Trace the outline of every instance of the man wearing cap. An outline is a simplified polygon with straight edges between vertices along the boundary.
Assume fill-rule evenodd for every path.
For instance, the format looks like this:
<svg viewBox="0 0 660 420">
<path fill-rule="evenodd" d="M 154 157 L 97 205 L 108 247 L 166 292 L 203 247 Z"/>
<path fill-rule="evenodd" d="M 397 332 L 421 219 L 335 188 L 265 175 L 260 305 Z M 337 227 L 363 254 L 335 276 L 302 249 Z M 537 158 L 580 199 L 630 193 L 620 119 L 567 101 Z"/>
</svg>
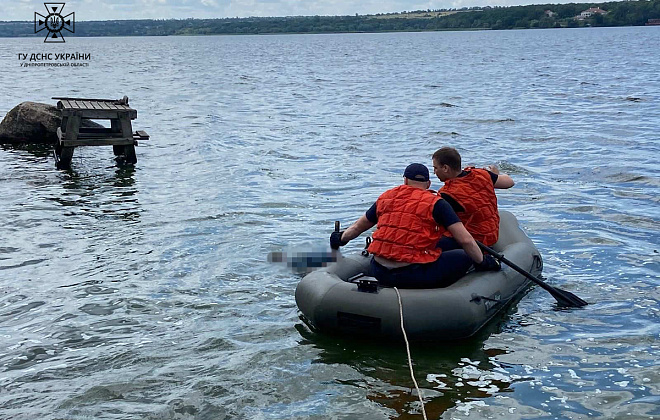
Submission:
<svg viewBox="0 0 660 420">
<path fill-rule="evenodd" d="M 477 270 L 500 270 L 499 262 L 489 255 L 484 255 L 449 204 L 441 197 L 429 190 L 430 184 L 428 169 L 423 164 L 413 163 L 404 170 L 403 184 L 384 192 L 365 214 L 346 230 L 341 232 L 333 232 L 330 238 L 331 247 L 336 250 L 376 224 L 372 242 L 367 249 L 374 256 L 371 263 L 372 274 L 384 286 L 406 288 L 425 288 L 446 287 L 464 275 L 473 263 Z M 446 231 L 450 232 L 462 248 L 443 252 L 436 244 Z"/>
</svg>

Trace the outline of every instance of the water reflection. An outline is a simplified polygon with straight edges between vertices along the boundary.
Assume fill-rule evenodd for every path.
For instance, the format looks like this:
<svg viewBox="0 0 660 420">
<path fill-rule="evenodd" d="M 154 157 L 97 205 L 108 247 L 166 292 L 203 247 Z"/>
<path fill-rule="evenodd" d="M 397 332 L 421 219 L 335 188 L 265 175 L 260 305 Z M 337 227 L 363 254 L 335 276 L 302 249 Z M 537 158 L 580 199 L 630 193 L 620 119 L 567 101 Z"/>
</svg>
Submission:
<svg viewBox="0 0 660 420">
<path fill-rule="evenodd" d="M 504 364 L 495 361 L 497 357 L 509 351 L 492 347 L 485 349 L 485 343 L 491 335 L 503 332 L 507 321 L 515 309 L 510 307 L 470 339 L 451 342 L 422 342 L 412 343 L 410 348 L 416 379 L 421 390 L 428 418 L 438 418 L 449 409 L 467 410 L 464 401 L 478 401 L 502 393 L 514 391 L 511 385 L 526 378 L 519 375 L 511 375 Z M 357 379 L 349 377 L 334 377 L 334 383 L 360 390 L 365 394 L 368 401 L 396 414 L 388 414 L 388 418 L 405 419 L 418 419 L 421 414 L 420 403 L 410 375 L 404 342 L 378 342 L 325 335 L 311 331 L 304 322 L 295 326 L 302 339 L 299 344 L 312 346 L 320 351 L 312 363 L 316 364 L 348 366 L 360 374 Z"/>
<path fill-rule="evenodd" d="M 52 146 L 45 144 L 0 144 L 0 148 L 5 151 L 14 152 L 18 159 L 25 161 L 32 161 L 32 163 L 38 162 L 42 162 L 44 158 L 52 156 Z M 28 153 L 21 153 L 26 152 Z"/>
<path fill-rule="evenodd" d="M 94 172 L 100 168 L 84 169 L 70 169 L 60 172 L 61 185 L 63 190 L 60 196 L 51 197 L 52 200 L 60 204 L 69 211 L 66 215 L 83 214 L 100 219 L 115 218 L 130 221 L 138 221 L 141 211 L 139 202 L 136 196 L 138 192 L 135 179 L 136 168 L 131 165 L 123 165 L 116 168 L 111 173 L 107 170 Z"/>
</svg>

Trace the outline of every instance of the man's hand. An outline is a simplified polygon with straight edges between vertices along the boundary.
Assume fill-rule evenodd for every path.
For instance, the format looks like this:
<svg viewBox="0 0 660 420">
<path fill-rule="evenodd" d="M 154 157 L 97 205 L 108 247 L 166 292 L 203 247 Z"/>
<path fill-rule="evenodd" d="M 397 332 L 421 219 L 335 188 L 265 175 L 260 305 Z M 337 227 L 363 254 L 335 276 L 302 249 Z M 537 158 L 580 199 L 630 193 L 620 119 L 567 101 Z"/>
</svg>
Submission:
<svg viewBox="0 0 660 420">
<path fill-rule="evenodd" d="M 488 165 L 483 169 L 485 169 L 495 174 L 498 174 L 499 176 L 499 169 L 497 165 L 493 164 L 492 165 Z"/>
<path fill-rule="evenodd" d="M 330 247 L 335 250 L 342 246 L 346 245 L 349 241 L 342 241 L 342 236 L 344 232 L 345 231 L 333 231 L 330 236 Z"/>
<path fill-rule="evenodd" d="M 483 256 L 483 261 L 479 264 L 474 264 L 476 271 L 499 271 L 501 268 L 501 264 L 499 260 L 488 254 Z"/>
</svg>

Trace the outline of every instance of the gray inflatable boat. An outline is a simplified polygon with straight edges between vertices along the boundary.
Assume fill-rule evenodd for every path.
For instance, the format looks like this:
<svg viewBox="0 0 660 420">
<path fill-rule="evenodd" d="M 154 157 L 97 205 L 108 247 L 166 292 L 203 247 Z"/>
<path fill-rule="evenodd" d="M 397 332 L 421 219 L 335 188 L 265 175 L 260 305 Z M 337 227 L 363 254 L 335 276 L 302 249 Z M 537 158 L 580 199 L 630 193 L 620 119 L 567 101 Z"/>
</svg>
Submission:
<svg viewBox="0 0 660 420">
<path fill-rule="evenodd" d="M 369 276 L 370 257 L 358 254 L 345 257 L 328 266 L 309 273 L 301 280 L 296 289 L 295 299 L 304 321 L 314 329 L 322 332 L 373 337 L 385 339 L 402 339 L 399 300 L 395 289 L 379 286 L 375 278 Z M 497 272 L 470 272 L 449 287 L 432 289 L 399 289 L 405 330 L 408 338 L 412 340 L 455 340 L 472 336 L 499 312 L 521 295 L 531 282 L 524 276 L 502 263 L 502 270 Z M 498 242 L 492 247 L 512 262 L 536 276 L 542 271 L 542 259 L 534 244 L 520 228 L 514 215 L 506 211 L 500 211 L 500 232 Z"/>
</svg>

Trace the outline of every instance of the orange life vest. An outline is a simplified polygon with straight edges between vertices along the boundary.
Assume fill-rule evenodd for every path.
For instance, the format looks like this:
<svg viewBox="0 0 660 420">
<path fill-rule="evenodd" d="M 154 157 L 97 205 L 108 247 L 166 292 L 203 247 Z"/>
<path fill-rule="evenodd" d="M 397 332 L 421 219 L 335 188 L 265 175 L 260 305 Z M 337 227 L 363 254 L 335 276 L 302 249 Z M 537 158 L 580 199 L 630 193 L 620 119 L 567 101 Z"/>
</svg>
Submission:
<svg viewBox="0 0 660 420">
<path fill-rule="evenodd" d="M 371 254 L 395 261 L 413 263 L 427 263 L 435 261 L 441 255 L 441 250 L 435 246 L 445 231 L 443 227 L 438 226 L 433 217 L 433 208 L 436 202 L 441 198 L 429 190 L 424 190 L 406 185 L 402 185 L 387 191 L 380 196 L 376 203 L 377 217 L 377 228 L 373 235 L 373 240 L 368 249 Z"/>
<path fill-rule="evenodd" d="M 468 231 L 475 239 L 489 246 L 493 245 L 498 239 L 500 221 L 497 204 L 497 200 L 491 176 L 486 170 L 469 167 L 464 169 L 468 175 L 447 180 L 437 194 L 447 194 L 463 207 L 464 211 L 456 213 Z"/>
</svg>

